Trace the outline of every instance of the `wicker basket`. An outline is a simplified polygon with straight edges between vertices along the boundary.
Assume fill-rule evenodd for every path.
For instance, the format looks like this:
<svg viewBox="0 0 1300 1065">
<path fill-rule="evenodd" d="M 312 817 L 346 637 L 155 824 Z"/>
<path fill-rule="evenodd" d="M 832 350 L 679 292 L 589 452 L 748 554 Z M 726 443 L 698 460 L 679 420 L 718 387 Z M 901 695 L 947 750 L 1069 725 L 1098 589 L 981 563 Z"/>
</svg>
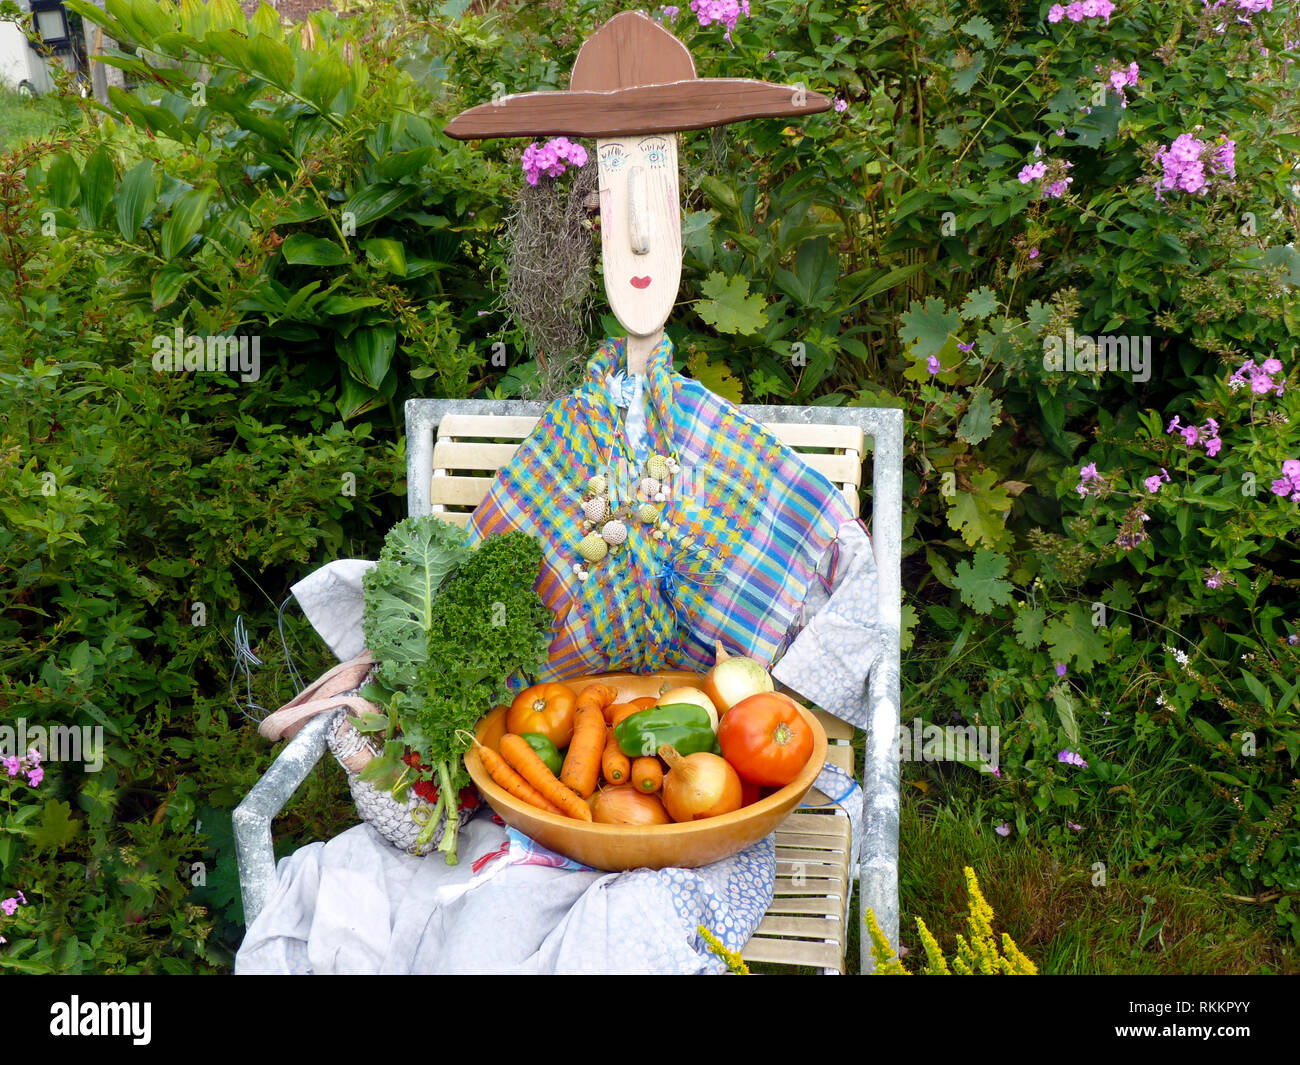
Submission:
<svg viewBox="0 0 1300 1065">
<path fill-rule="evenodd" d="M 367 736 L 356 729 L 347 715 L 343 714 L 328 736 L 329 749 L 347 775 L 350 791 L 359 817 L 369 824 L 394 846 L 413 856 L 424 856 L 436 849 L 442 837 L 445 825 L 445 814 L 439 814 L 439 821 L 430 840 L 422 845 L 417 844 L 417 839 L 434 813 L 435 806 L 408 789 L 403 800 L 395 799 L 392 794 L 360 779 L 360 773 L 370 761 L 380 753 Z M 478 810 L 460 806 L 460 816 L 462 824 Z"/>
</svg>

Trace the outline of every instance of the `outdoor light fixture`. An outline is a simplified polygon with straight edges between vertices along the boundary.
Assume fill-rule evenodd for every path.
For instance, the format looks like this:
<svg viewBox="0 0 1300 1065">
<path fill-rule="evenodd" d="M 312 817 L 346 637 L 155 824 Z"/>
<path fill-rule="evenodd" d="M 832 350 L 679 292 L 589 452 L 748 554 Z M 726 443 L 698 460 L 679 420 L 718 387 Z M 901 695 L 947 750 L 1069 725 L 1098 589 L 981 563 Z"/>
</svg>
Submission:
<svg viewBox="0 0 1300 1065">
<path fill-rule="evenodd" d="M 71 50 L 71 35 L 66 13 L 61 0 L 32 0 L 31 7 L 35 25 L 45 47 L 55 54 L 65 53 Z"/>
</svg>

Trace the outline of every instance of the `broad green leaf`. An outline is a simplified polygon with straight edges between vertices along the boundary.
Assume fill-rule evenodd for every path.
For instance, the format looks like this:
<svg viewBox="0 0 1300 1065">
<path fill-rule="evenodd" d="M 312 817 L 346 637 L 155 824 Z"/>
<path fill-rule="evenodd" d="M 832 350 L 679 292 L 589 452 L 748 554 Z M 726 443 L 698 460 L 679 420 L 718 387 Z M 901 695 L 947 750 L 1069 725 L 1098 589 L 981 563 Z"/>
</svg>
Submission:
<svg viewBox="0 0 1300 1065">
<path fill-rule="evenodd" d="M 377 174 L 386 181 L 395 181 L 414 173 L 430 162 L 436 150 L 434 146 L 424 146 L 409 151 L 390 154 L 379 160 L 376 166 Z"/>
<path fill-rule="evenodd" d="M 419 191 L 415 185 L 374 185 L 364 187 L 342 206 L 342 214 L 352 214 L 351 222 L 357 226 L 362 226 L 387 215 L 411 198 Z"/>
<path fill-rule="evenodd" d="M 329 112 L 334 99 L 349 81 L 351 76 L 348 68 L 337 54 L 331 51 L 317 53 L 302 81 L 301 94 L 317 106 L 321 112 Z"/>
<path fill-rule="evenodd" d="M 996 312 L 999 305 L 996 294 L 988 286 L 982 286 L 968 294 L 960 310 L 960 316 L 963 320 L 984 319 Z"/>
<path fill-rule="evenodd" d="M 72 840 L 80 829 L 80 822 L 70 818 L 71 809 L 68 803 L 49 799 L 45 804 L 40 825 L 31 830 L 29 840 L 37 850 L 57 850 Z"/>
<path fill-rule="evenodd" d="M 177 200 L 167 221 L 162 228 L 160 250 L 164 259 L 171 260 L 181 251 L 203 224 L 207 206 L 212 194 L 212 188 L 206 187 L 187 191 Z"/>
<path fill-rule="evenodd" d="M 1046 627 L 1044 636 L 1055 662 L 1065 663 L 1073 659 L 1079 671 L 1086 672 L 1099 660 L 1107 656 L 1108 652 L 1106 642 L 1092 622 L 1090 613 L 1082 604 L 1072 603 L 1064 615 L 1049 622 Z"/>
<path fill-rule="evenodd" d="M 349 257 L 348 251 L 337 244 L 325 239 L 303 234 L 294 234 L 286 239 L 281 250 L 287 263 L 315 266 L 335 266 L 347 261 Z"/>
<path fill-rule="evenodd" d="M 957 426 L 957 436 L 967 443 L 974 445 L 980 443 L 989 437 L 1000 420 L 1001 400 L 993 396 L 987 387 L 980 385 L 973 389 L 967 409 Z"/>
<path fill-rule="evenodd" d="M 407 265 L 404 246 L 400 241 L 384 238 L 373 238 L 362 241 L 360 246 L 366 253 L 368 261 L 390 273 L 402 276 L 406 275 Z"/>
<path fill-rule="evenodd" d="M 80 208 L 83 223 L 89 228 L 97 228 L 107 205 L 113 196 L 116 184 L 116 173 L 107 149 L 101 146 L 88 159 L 80 178 L 81 195 Z"/>
<path fill-rule="evenodd" d="M 704 298 L 697 303 L 696 310 L 703 321 L 721 333 L 746 335 L 756 333 L 768 323 L 763 297 L 757 294 L 749 295 L 749 280 L 739 276 L 731 278 L 715 270 L 700 287 Z"/>
<path fill-rule="evenodd" d="M 1013 626 L 1016 636 L 1016 641 L 1027 650 L 1035 650 L 1041 645 L 1045 621 L 1045 611 L 1041 608 L 1033 608 L 1027 606 L 1016 611 L 1013 622 Z"/>
<path fill-rule="evenodd" d="M 156 311 L 170 304 L 174 301 L 186 282 L 191 279 L 194 275 L 173 264 L 168 264 L 158 271 L 153 278 L 151 291 L 152 299 L 152 307 Z"/>
<path fill-rule="evenodd" d="M 292 55 L 288 47 L 280 40 L 260 33 L 251 37 L 248 43 L 249 56 L 253 64 L 256 76 L 283 90 L 291 90 L 294 82 L 295 67 Z"/>
<path fill-rule="evenodd" d="M 380 387 L 391 365 L 396 346 L 396 331 L 390 324 L 357 329 L 349 338 L 336 337 L 336 351 L 360 383 L 376 389 Z"/>
<path fill-rule="evenodd" d="M 1243 679 L 1261 708 L 1272 709 L 1272 698 L 1268 690 L 1260 680 L 1248 671 L 1242 670 Z"/>
<path fill-rule="evenodd" d="M 1012 584 L 1004 578 L 1010 564 L 1006 556 L 981 548 L 976 551 L 973 564 L 961 559 L 956 565 L 954 582 L 963 602 L 980 614 L 990 614 L 995 605 L 1006 605 L 1012 601 Z"/>
<path fill-rule="evenodd" d="M 801 244 L 797 253 L 794 272 L 780 268 L 776 273 L 776 283 L 781 290 L 805 307 L 829 301 L 835 295 L 835 284 L 840 269 L 827 237 L 819 237 L 812 240 L 806 240 Z"/>
<path fill-rule="evenodd" d="M 901 609 L 900 650 L 907 651 L 911 649 L 914 643 L 915 631 L 919 618 L 915 607 L 909 603 L 903 603 Z"/>
<path fill-rule="evenodd" d="M 155 199 L 155 188 L 152 160 L 146 159 L 141 162 L 125 176 L 115 198 L 117 225 L 124 240 L 132 241 Z"/>
<path fill-rule="evenodd" d="M 1051 694 L 1060 722 L 1068 737 L 1072 746 L 1078 746 L 1080 739 L 1076 713 L 1073 698 L 1067 685 L 1063 684 L 1058 684 L 1053 687 Z"/>
<path fill-rule="evenodd" d="M 1010 545 L 1011 537 L 1005 527 L 1005 516 L 1011 505 L 1011 499 L 1004 487 L 996 485 L 997 475 L 993 469 L 986 469 L 971 477 L 972 491 L 957 489 L 947 515 L 951 527 L 961 534 L 964 541 L 971 546 L 982 545 L 995 550 L 1004 549 Z"/>
<path fill-rule="evenodd" d="M 55 156 L 46 173 L 47 192 L 51 203 L 58 207 L 68 208 L 80 197 L 80 171 L 76 163 L 68 153 L 60 152 Z"/>
<path fill-rule="evenodd" d="M 900 339 L 910 346 L 914 356 L 924 360 L 940 351 L 960 327 L 960 319 L 957 311 L 949 311 L 942 300 L 935 297 L 928 297 L 922 306 L 919 302 L 914 303 L 901 317 Z"/>
<path fill-rule="evenodd" d="M 742 402 L 743 392 L 741 383 L 731 372 L 726 363 L 720 360 L 712 363 L 702 351 L 698 351 L 689 358 L 688 366 L 691 376 L 702 384 L 712 392 L 729 400 L 737 405 Z"/>
</svg>

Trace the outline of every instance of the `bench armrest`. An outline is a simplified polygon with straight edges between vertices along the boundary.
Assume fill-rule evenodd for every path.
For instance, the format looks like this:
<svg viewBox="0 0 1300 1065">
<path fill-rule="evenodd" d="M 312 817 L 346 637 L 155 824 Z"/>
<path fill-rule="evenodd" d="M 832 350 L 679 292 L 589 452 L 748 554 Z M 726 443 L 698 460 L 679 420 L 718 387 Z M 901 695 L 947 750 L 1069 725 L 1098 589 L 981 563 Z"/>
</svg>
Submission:
<svg viewBox="0 0 1300 1065">
<path fill-rule="evenodd" d="M 308 722 L 281 752 L 235 810 L 232 819 L 239 867 L 245 926 L 250 927 L 265 905 L 276 882 L 276 871 L 271 826 L 273 820 L 320 759 L 327 748 L 327 738 L 344 710 L 323 713 Z"/>
</svg>

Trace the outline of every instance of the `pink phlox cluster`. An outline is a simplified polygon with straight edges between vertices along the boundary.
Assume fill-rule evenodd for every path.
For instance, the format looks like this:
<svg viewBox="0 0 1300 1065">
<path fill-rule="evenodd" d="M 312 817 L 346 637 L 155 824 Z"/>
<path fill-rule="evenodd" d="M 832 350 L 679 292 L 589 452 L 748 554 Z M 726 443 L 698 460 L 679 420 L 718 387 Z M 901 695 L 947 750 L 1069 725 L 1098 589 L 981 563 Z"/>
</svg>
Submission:
<svg viewBox="0 0 1300 1065">
<path fill-rule="evenodd" d="M 1154 158 L 1162 171 L 1156 183 L 1157 198 L 1161 199 L 1164 191 L 1179 191 L 1204 195 L 1215 179 L 1235 180 L 1235 142 L 1222 135 L 1213 142 L 1199 139 L 1190 133 L 1179 135 L 1168 147 L 1159 147 Z"/>
<path fill-rule="evenodd" d="M 1067 5 L 1055 4 L 1049 9 L 1047 21 L 1054 24 L 1066 20 L 1077 23 L 1087 18 L 1102 18 L 1108 23 L 1110 15 L 1114 12 L 1115 6 L 1110 0 L 1080 0 Z"/>
<path fill-rule="evenodd" d="M 725 26 L 724 38 L 729 41 L 740 15 L 750 16 L 750 7 L 749 0 L 691 0 L 690 9 L 697 16 L 700 26 L 706 28 L 716 22 Z"/>
<path fill-rule="evenodd" d="M 536 186 L 541 175 L 558 177 L 565 172 L 567 163 L 579 168 L 586 164 L 588 157 L 586 149 L 564 137 L 549 139 L 545 144 L 540 146 L 534 141 L 523 152 L 521 163 L 526 179 L 530 185 Z"/>
</svg>

